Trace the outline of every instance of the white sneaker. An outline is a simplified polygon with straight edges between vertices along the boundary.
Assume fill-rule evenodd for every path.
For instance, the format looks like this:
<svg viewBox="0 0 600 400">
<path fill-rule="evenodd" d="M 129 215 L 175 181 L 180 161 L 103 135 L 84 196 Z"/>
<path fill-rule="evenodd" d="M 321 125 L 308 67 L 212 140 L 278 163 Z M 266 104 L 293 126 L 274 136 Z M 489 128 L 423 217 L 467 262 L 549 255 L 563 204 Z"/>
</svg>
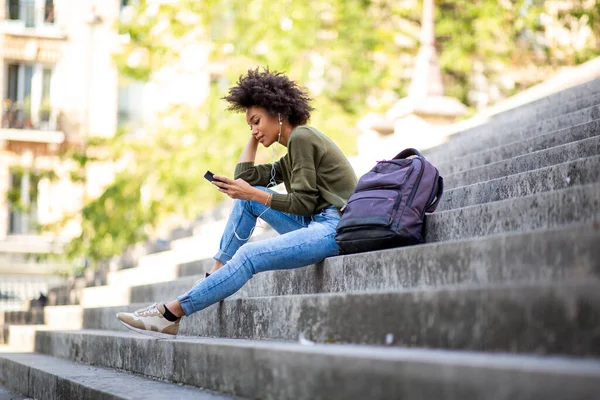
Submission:
<svg viewBox="0 0 600 400">
<path fill-rule="evenodd" d="M 171 322 L 164 317 L 165 308 L 163 304 L 155 303 L 147 307 L 140 309 L 132 313 L 120 312 L 116 316 L 120 323 L 130 329 L 139 333 L 159 338 L 172 339 L 176 337 L 179 327 L 180 317 L 177 321 Z"/>
</svg>

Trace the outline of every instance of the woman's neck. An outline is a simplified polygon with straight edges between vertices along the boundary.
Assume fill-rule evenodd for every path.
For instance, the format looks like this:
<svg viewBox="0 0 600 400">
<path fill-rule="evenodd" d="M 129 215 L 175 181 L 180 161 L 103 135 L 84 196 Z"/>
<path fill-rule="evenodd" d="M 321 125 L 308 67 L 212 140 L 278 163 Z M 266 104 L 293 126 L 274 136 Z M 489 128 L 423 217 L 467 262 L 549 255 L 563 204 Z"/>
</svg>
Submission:
<svg viewBox="0 0 600 400">
<path fill-rule="evenodd" d="M 288 146 L 290 136 L 293 131 L 298 125 L 291 125 L 287 120 L 283 122 L 281 132 L 280 144 L 286 147 Z"/>
</svg>

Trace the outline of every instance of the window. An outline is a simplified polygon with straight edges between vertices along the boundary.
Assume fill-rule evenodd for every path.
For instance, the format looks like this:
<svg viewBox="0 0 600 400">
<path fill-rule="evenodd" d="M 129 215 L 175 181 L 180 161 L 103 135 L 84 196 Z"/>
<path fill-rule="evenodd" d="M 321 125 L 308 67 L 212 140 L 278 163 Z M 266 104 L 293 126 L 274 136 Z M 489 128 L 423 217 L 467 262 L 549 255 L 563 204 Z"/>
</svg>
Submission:
<svg viewBox="0 0 600 400">
<path fill-rule="evenodd" d="M 53 24 L 54 22 L 54 7 L 53 0 L 45 0 L 44 15 L 44 23 L 49 24 Z"/>
<path fill-rule="evenodd" d="M 130 80 L 125 81 L 120 83 L 118 90 L 118 119 L 117 124 L 119 128 L 126 127 L 132 131 L 141 128 L 144 117 L 144 107 L 147 100 L 147 90 L 148 86 L 142 82 Z"/>
<path fill-rule="evenodd" d="M 16 21 L 22 23 L 25 28 L 34 28 L 43 24 L 54 24 L 55 19 L 54 14 L 54 4 L 53 0 L 6 0 L 6 12 L 7 20 L 12 21 Z"/>
<path fill-rule="evenodd" d="M 30 171 L 22 170 L 12 170 L 10 176 L 10 181 L 11 185 L 8 194 L 10 220 L 8 234 L 21 234 L 36 233 L 38 187 L 40 176 Z"/>
<path fill-rule="evenodd" d="M 7 19 L 12 20 L 19 20 L 20 18 L 20 0 L 7 0 L 7 9 L 6 16 L 7 14 Z"/>
<path fill-rule="evenodd" d="M 2 106 L 2 128 L 19 129 L 31 129 L 52 130 L 51 121 L 51 94 L 52 68 L 41 64 L 9 63 L 6 67 L 6 80 L 5 85 L 6 89 Z"/>
<path fill-rule="evenodd" d="M 52 71 L 50 68 L 43 68 L 42 85 L 42 92 L 40 110 L 40 123 L 48 123 L 50 120 L 51 109 L 50 100 L 50 87 Z"/>
</svg>

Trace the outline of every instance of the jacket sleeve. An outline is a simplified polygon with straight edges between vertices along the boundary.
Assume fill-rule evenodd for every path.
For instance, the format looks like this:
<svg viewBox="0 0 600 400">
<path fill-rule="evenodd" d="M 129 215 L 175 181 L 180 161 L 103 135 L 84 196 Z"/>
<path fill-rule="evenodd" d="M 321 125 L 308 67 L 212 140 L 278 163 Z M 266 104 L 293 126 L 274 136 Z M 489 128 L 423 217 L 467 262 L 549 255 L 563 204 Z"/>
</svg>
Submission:
<svg viewBox="0 0 600 400">
<path fill-rule="evenodd" d="M 289 185 L 290 189 L 290 193 L 286 194 L 281 194 L 277 193 L 273 194 L 271 201 L 271 208 L 276 210 L 298 215 L 308 216 L 313 214 L 318 203 L 319 195 L 319 191 L 317 187 L 317 178 L 316 167 L 319 162 L 321 154 L 319 147 L 312 141 L 312 132 L 301 130 L 291 137 L 288 146 L 288 152 L 290 160 L 291 174 Z"/>
<path fill-rule="evenodd" d="M 253 186 L 268 186 L 271 176 L 272 164 L 275 168 L 275 180 L 277 184 L 283 182 L 282 172 L 280 166 L 281 159 L 271 164 L 262 164 L 255 166 L 253 162 L 247 162 L 237 163 L 234 174 L 234 179 L 241 178 L 249 184 Z"/>
</svg>

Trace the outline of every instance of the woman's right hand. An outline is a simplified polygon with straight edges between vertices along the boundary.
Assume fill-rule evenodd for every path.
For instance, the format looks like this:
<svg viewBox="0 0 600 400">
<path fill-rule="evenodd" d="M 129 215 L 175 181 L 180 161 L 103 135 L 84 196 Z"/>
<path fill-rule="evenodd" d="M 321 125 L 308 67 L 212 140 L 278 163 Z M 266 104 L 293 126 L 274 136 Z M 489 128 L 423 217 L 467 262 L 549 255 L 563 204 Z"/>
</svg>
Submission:
<svg viewBox="0 0 600 400">
<path fill-rule="evenodd" d="M 250 135 L 250 138 L 245 146 L 239 159 L 237 163 L 246 162 L 254 162 L 255 160 L 257 148 L 259 143 L 253 135 Z"/>
</svg>

